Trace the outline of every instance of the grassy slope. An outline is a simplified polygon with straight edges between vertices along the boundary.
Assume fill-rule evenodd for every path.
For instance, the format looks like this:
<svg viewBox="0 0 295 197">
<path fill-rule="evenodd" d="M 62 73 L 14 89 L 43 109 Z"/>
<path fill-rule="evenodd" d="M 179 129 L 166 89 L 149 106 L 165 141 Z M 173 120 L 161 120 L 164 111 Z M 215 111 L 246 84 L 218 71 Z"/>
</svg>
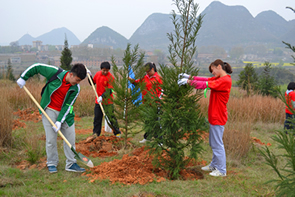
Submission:
<svg viewBox="0 0 295 197">
<path fill-rule="evenodd" d="M 227 158 L 227 165 L 228 175 L 226 178 L 214 177 L 209 176 L 207 171 L 204 173 L 205 177 L 203 180 L 191 181 L 183 181 L 179 180 L 173 181 L 167 181 L 158 183 L 154 182 L 147 185 L 134 185 L 128 186 L 120 184 L 110 185 L 109 180 L 97 181 L 91 184 L 85 176 L 75 173 L 65 172 L 64 167 L 65 159 L 61 141 L 59 141 L 59 153 L 60 163 L 58 167 L 58 173 L 53 174 L 49 174 L 46 168 L 40 171 L 36 169 L 23 171 L 16 168 L 13 164 L 26 158 L 25 151 L 26 143 L 31 137 L 31 141 L 36 141 L 36 136 L 44 134 L 42 123 L 26 122 L 27 126 L 25 129 L 14 130 L 15 146 L 9 153 L 0 153 L 0 195 L 9 196 L 129 196 L 147 196 L 148 193 L 151 196 L 250 196 L 273 196 L 273 185 L 269 184 L 264 184 L 267 180 L 277 178 L 274 173 L 264 162 L 258 151 L 258 146 L 254 145 L 249 155 L 241 160 L 236 160 L 229 156 Z M 274 133 L 274 129 L 280 129 L 283 125 L 258 123 L 253 126 L 251 135 L 261 139 L 262 143 L 272 143 L 271 150 L 278 151 L 270 138 Z M 86 117 L 77 123 L 78 129 L 88 129 L 92 127 L 92 118 Z M 205 150 L 200 157 L 209 162 L 213 153 L 212 152 L 207 142 L 204 146 Z M 90 158 L 95 165 L 105 161 L 109 161 L 115 158 Z M 142 133 L 135 135 L 133 141 L 140 146 L 137 142 L 142 138 Z M 117 158 L 121 158 L 123 154 L 127 153 L 132 150 L 122 150 Z M 77 135 L 77 141 L 85 139 L 86 135 Z M 44 141 L 40 141 L 39 150 L 44 147 Z"/>
</svg>

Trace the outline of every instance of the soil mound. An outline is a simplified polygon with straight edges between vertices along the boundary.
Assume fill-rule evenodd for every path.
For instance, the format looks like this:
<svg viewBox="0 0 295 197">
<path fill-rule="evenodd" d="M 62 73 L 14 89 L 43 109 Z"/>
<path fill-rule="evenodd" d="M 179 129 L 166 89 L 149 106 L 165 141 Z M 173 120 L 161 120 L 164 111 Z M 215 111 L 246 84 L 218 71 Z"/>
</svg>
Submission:
<svg viewBox="0 0 295 197">
<path fill-rule="evenodd" d="M 138 184 L 136 183 L 143 185 L 155 181 L 159 182 L 167 180 L 167 172 L 159 168 L 155 168 L 152 164 L 152 156 L 148 155 L 148 150 L 145 150 L 144 146 L 133 151 L 132 155 L 124 154 L 121 160 L 115 159 L 109 162 L 105 162 L 99 165 L 87 170 L 87 172 L 82 174 L 90 178 L 90 182 L 94 182 L 96 180 L 109 179 L 113 185 L 116 181 L 128 185 L 133 184 Z M 194 179 L 202 179 L 204 174 L 194 169 L 186 169 L 181 171 L 181 175 L 183 180 Z"/>
</svg>

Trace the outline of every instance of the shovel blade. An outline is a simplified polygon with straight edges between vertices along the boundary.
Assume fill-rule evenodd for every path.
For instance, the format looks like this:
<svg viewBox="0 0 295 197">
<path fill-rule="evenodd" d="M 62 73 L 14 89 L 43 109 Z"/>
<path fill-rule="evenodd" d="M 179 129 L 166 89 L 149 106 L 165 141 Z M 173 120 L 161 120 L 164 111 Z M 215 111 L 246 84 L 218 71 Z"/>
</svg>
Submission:
<svg viewBox="0 0 295 197">
<path fill-rule="evenodd" d="M 81 161 L 89 167 L 91 168 L 94 167 L 94 166 L 91 160 L 82 154 L 81 153 L 77 153 L 73 147 L 71 147 L 71 149 L 75 155 L 75 157 L 76 159 Z"/>
</svg>

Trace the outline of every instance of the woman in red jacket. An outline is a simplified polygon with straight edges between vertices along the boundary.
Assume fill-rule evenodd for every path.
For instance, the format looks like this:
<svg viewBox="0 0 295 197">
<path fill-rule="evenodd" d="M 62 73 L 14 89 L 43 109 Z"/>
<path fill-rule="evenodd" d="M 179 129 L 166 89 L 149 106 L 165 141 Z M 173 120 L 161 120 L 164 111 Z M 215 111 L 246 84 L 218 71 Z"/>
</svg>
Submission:
<svg viewBox="0 0 295 197">
<path fill-rule="evenodd" d="M 230 92 L 232 83 L 231 77 L 227 73 L 231 74 L 232 70 L 231 66 L 227 63 L 219 59 L 212 62 L 209 67 L 209 71 L 215 76 L 210 78 L 199 77 L 195 76 L 190 81 L 190 76 L 184 73 L 183 73 L 178 76 L 183 78 L 178 81 L 179 85 L 188 84 L 195 87 L 197 89 L 205 89 L 205 94 L 208 89 L 212 90 L 211 91 L 208 112 L 208 120 L 210 124 L 209 135 L 209 143 L 212 149 L 213 153 L 212 160 L 210 164 L 202 168 L 202 170 L 207 171 L 213 171 L 209 174 L 212 176 L 226 176 L 226 158 L 225 151 L 222 138 L 223 137 L 224 127 L 227 121 L 228 116 L 227 107 L 227 103 L 229 99 Z"/>
<path fill-rule="evenodd" d="M 294 82 L 290 82 L 287 87 L 287 91 L 285 92 L 286 106 L 285 111 L 286 115 L 286 119 L 284 123 L 284 129 L 288 130 L 294 128 L 294 115 L 291 111 L 291 109 L 295 110 L 295 91 L 294 93 L 295 88 L 295 84 Z M 287 131 L 286 132 L 287 134 Z"/>
<path fill-rule="evenodd" d="M 129 77 L 129 80 L 133 83 L 143 83 L 145 84 L 145 88 L 142 92 L 142 100 L 143 104 L 145 100 L 145 96 L 149 91 L 151 94 L 151 98 L 157 97 L 160 98 L 162 94 L 162 90 L 160 86 L 162 84 L 162 80 L 160 76 L 159 76 L 157 72 L 156 66 L 153 62 L 149 62 L 144 65 L 144 66 L 146 69 L 146 74 L 143 78 L 135 80 Z M 142 143 L 143 143 L 147 141 L 148 135 L 146 132 L 144 135 L 144 139 L 139 142 Z"/>
</svg>

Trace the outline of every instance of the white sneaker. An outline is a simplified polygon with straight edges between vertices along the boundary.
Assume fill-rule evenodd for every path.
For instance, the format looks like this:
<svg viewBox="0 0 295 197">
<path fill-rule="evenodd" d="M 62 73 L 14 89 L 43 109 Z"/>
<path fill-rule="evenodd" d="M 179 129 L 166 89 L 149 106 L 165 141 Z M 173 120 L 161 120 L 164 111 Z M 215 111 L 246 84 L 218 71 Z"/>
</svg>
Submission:
<svg viewBox="0 0 295 197">
<path fill-rule="evenodd" d="M 144 138 L 143 140 L 139 141 L 139 143 L 146 143 L 144 142 L 149 141 Z"/>
<path fill-rule="evenodd" d="M 203 171 L 212 171 L 216 170 L 216 168 L 211 166 L 209 165 L 211 164 L 208 165 L 201 168 Z"/>
<path fill-rule="evenodd" d="M 220 176 L 225 177 L 226 175 L 226 173 L 222 173 L 217 169 L 215 170 L 210 173 L 209 174 L 209 175 L 217 177 Z"/>
</svg>

